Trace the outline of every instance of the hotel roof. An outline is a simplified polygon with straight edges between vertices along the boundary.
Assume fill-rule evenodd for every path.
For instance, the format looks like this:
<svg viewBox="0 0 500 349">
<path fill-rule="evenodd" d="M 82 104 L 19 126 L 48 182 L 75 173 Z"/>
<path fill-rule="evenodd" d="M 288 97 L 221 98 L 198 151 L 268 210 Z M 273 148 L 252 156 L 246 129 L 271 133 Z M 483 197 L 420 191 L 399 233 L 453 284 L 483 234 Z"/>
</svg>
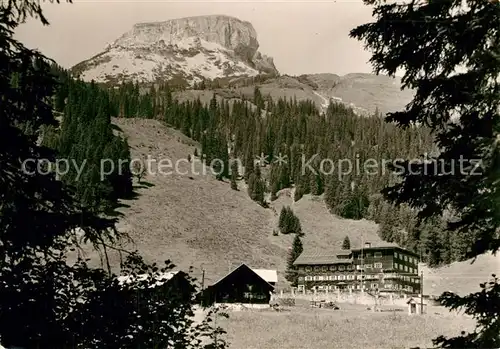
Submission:
<svg viewBox="0 0 500 349">
<path fill-rule="evenodd" d="M 365 251 L 373 249 L 377 250 L 382 249 L 392 249 L 396 248 L 414 256 L 419 256 L 413 252 L 404 249 L 400 247 L 395 243 L 383 242 L 377 242 L 375 243 L 370 243 L 369 247 L 364 246 L 360 246 L 349 250 L 338 250 L 327 252 L 304 252 L 295 260 L 294 265 L 326 265 L 335 264 L 350 263 L 354 260 L 351 258 L 338 258 L 341 256 L 347 256 L 352 254 L 353 251 L 358 252 L 362 250 Z"/>
</svg>

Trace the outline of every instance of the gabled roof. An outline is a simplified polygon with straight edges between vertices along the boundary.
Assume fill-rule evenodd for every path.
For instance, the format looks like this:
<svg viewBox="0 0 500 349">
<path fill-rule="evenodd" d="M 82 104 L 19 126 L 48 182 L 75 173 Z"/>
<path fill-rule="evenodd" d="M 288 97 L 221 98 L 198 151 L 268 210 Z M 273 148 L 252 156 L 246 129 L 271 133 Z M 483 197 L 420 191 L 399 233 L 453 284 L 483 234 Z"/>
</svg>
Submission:
<svg viewBox="0 0 500 349">
<path fill-rule="evenodd" d="M 148 274 L 140 274 L 135 276 L 133 275 L 126 275 L 118 276 L 118 280 L 120 285 L 143 281 L 149 279 L 151 276 Z M 171 272 L 161 273 L 153 278 L 157 281 L 155 283 L 149 286 L 149 288 L 152 288 L 160 286 L 164 284 L 175 276 L 179 271 L 175 271 Z"/>
<path fill-rule="evenodd" d="M 255 270 L 247 266 L 246 264 L 242 263 L 236 268 L 231 271 L 217 281 L 212 284 L 211 287 L 214 286 L 222 281 L 230 275 L 236 271 L 241 268 L 245 268 L 251 271 L 252 272 L 265 282 L 272 288 L 275 289 L 273 288 L 275 287 L 268 282 L 273 282 L 267 280 L 257 272 L 255 271 L 257 270 L 261 270 L 262 272 L 262 269 L 255 269 Z M 276 276 L 276 281 L 277 279 L 277 274 Z M 269 276 L 271 275 L 266 275 Z"/>
<path fill-rule="evenodd" d="M 303 253 L 295 260 L 294 265 L 315 265 L 319 264 L 324 265 L 337 264 L 348 263 L 352 263 L 352 259 L 338 258 L 337 255 L 343 255 L 347 254 L 345 249 L 342 253 L 336 252 L 327 254 L 321 253 Z"/>
<path fill-rule="evenodd" d="M 410 297 L 406 303 L 407 304 L 413 303 L 416 304 L 420 304 L 421 302 L 421 298 L 419 297 Z M 427 305 L 427 303 L 424 299 L 423 304 L 426 305 Z"/>
<path fill-rule="evenodd" d="M 367 241 L 365 242 L 370 244 L 370 247 L 366 247 L 363 245 L 358 246 L 360 247 L 353 248 L 350 250 L 360 251 L 358 250 L 365 249 L 363 250 L 370 249 L 376 249 L 383 248 L 381 249 L 388 248 L 401 248 L 400 246 L 395 243 L 388 242 L 382 241 L 380 241 L 374 242 Z"/>
<path fill-rule="evenodd" d="M 371 246 L 369 247 L 360 246 L 355 248 L 352 248 L 351 251 L 360 252 L 361 250 L 368 251 L 372 250 L 389 249 L 397 249 L 401 251 L 403 251 L 407 254 L 414 255 L 412 256 L 418 257 L 418 254 L 416 253 L 401 247 L 395 243 L 386 242 L 382 241 L 383 242 L 379 242 L 371 243 Z"/>
<path fill-rule="evenodd" d="M 277 272 L 276 270 L 260 269 L 252 269 L 252 270 L 268 283 L 277 283 L 278 279 Z"/>
</svg>

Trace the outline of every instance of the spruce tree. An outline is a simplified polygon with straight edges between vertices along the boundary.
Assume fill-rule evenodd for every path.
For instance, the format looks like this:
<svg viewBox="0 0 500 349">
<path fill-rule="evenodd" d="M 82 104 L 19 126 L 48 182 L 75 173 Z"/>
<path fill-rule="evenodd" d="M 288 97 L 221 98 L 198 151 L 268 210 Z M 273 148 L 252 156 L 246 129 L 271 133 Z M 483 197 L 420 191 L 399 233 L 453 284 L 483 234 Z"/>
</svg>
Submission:
<svg viewBox="0 0 500 349">
<path fill-rule="evenodd" d="M 278 227 L 281 232 L 283 233 L 286 231 L 286 227 L 288 226 L 289 215 L 288 212 L 288 207 L 284 206 L 281 210 L 280 212 L 279 219 Z"/>
<path fill-rule="evenodd" d="M 345 236 L 344 241 L 343 239 L 342 249 L 345 250 L 349 250 L 351 247 L 350 240 L 348 236 Z"/>
<path fill-rule="evenodd" d="M 298 277 L 298 273 L 297 269 L 293 264 L 303 251 L 303 244 L 298 234 L 294 238 L 291 250 L 290 249 L 289 255 L 287 259 L 287 268 L 285 274 L 286 280 L 290 282 L 293 287 L 297 287 Z"/>
</svg>

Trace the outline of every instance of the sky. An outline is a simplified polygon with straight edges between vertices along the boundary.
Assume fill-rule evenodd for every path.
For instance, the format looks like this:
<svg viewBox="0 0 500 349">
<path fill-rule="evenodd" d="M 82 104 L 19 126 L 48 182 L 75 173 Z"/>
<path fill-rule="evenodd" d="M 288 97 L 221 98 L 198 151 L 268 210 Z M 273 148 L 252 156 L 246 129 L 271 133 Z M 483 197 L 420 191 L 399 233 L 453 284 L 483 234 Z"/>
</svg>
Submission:
<svg viewBox="0 0 500 349">
<path fill-rule="evenodd" d="M 368 62 L 371 54 L 364 50 L 361 42 L 348 37 L 349 31 L 356 26 L 372 21 L 371 8 L 363 4 L 361 0 L 315 1 L 265 1 L 261 0 L 245 1 L 241 0 L 225 1 L 206 0 L 202 1 L 157 0 L 153 1 L 138 0 L 132 1 L 128 0 L 74 0 L 72 4 L 65 3 L 57 4 L 44 3 L 45 14 L 51 25 L 45 27 L 38 22 L 32 20 L 20 26 L 16 32 L 16 38 L 29 47 L 38 49 L 47 56 L 54 59 L 62 66 L 68 68 L 102 51 L 107 45 L 132 28 L 135 23 L 161 21 L 190 16 L 219 14 L 232 16 L 251 22 L 256 30 L 260 46 L 259 51 L 274 58 L 275 65 L 282 74 L 298 75 L 308 73 L 335 73 L 341 75 L 354 72 L 371 73 L 372 69 Z"/>
</svg>

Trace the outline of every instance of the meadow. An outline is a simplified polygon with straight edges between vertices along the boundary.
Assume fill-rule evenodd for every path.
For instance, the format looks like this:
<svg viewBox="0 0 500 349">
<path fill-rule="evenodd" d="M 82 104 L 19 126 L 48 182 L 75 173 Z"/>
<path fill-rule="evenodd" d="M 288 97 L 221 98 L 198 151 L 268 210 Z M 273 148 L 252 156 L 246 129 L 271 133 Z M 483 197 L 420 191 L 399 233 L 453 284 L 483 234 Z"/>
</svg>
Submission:
<svg viewBox="0 0 500 349">
<path fill-rule="evenodd" d="M 229 312 L 229 319 L 221 319 L 220 324 L 227 332 L 226 336 L 231 349 L 274 349 L 278 348 L 295 349 L 335 349 L 364 348 L 362 349 L 428 348 L 432 347 L 432 340 L 440 335 L 451 336 L 459 335 L 462 330 L 469 331 L 474 328 L 474 320 L 465 316 L 451 313 L 441 307 L 429 308 L 428 313 L 422 316 L 416 315 L 409 316 L 405 309 L 401 308 L 397 311 L 374 312 L 367 310 L 366 306 L 358 305 L 340 304 L 341 310 L 334 310 L 311 308 L 304 306 L 291 307 L 279 312 L 271 309 L 235 311 Z"/>
</svg>

